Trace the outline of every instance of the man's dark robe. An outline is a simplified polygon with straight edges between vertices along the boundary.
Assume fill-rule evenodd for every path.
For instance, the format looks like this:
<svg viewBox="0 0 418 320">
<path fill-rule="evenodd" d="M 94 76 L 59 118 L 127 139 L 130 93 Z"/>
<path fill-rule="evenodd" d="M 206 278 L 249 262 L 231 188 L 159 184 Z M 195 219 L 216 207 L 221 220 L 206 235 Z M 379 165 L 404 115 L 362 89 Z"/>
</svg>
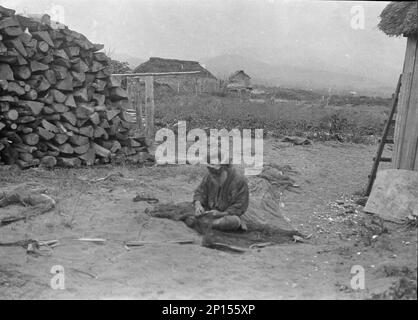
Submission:
<svg viewBox="0 0 418 320">
<path fill-rule="evenodd" d="M 244 214 L 248 207 L 249 203 L 249 192 L 247 179 L 234 168 L 228 168 L 228 175 L 226 180 L 222 186 L 218 187 L 212 179 L 209 173 L 205 176 L 200 184 L 194 193 L 193 202 L 200 201 L 205 210 L 211 210 L 215 209 L 222 212 L 226 212 L 230 215 L 240 216 Z"/>
</svg>

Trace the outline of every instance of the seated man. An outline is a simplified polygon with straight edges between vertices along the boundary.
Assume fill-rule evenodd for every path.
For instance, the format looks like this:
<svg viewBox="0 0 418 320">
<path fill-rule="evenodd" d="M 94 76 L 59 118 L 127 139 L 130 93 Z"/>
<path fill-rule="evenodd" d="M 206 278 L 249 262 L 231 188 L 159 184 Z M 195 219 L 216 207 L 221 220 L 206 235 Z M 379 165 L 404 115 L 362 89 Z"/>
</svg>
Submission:
<svg viewBox="0 0 418 320">
<path fill-rule="evenodd" d="M 242 175 L 230 164 L 221 164 L 217 165 L 211 164 L 207 164 L 208 173 L 195 191 L 193 199 L 195 210 L 195 218 L 199 218 L 207 215 L 211 217 L 212 221 L 212 228 L 224 231 L 246 230 L 245 224 L 240 217 L 244 214 L 248 207 L 249 201 L 249 192 L 246 178 Z"/>
</svg>

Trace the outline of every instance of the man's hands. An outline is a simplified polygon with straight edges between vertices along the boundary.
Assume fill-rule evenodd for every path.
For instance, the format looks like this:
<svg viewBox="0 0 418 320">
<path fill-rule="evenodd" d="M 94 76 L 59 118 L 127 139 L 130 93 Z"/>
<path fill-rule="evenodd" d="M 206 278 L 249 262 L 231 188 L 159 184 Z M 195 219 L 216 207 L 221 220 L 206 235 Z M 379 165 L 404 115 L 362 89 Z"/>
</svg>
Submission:
<svg viewBox="0 0 418 320">
<path fill-rule="evenodd" d="M 225 216 L 229 213 L 225 212 L 222 212 L 214 209 L 214 210 L 207 211 L 206 213 L 212 215 L 212 217 L 216 218 L 220 218 Z"/>
<path fill-rule="evenodd" d="M 205 212 L 205 211 L 201 203 L 199 202 L 201 201 L 196 201 L 195 204 L 195 215 L 198 217 L 204 214 Z"/>
<path fill-rule="evenodd" d="M 200 202 L 201 201 L 195 201 L 195 205 L 194 203 L 195 209 L 195 216 L 198 217 L 199 217 L 205 214 L 211 215 L 214 218 L 220 218 L 225 216 L 229 213 L 225 212 L 223 212 L 213 209 L 215 210 L 205 211 L 205 210 Z"/>
</svg>

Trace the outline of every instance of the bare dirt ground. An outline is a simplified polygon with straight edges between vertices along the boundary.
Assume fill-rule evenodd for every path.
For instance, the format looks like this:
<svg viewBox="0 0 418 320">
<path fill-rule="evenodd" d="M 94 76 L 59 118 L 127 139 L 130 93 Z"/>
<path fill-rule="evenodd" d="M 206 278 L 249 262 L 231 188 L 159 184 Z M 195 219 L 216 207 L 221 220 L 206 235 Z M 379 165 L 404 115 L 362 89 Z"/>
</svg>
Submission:
<svg viewBox="0 0 418 320">
<path fill-rule="evenodd" d="M 159 199 L 159 203 L 189 201 L 195 188 L 206 170 L 200 166 L 173 166 L 140 168 L 125 166 L 108 166 L 67 170 L 59 169 L 52 171 L 33 169 L 22 171 L 8 167 L 0 167 L 0 187 L 11 187 L 24 183 L 45 188 L 57 201 L 56 209 L 38 217 L 0 227 L 0 242 L 28 239 L 46 240 L 59 239 L 61 245 L 39 256 L 28 255 L 22 247 L 0 247 L 0 299 L 260 299 L 364 299 L 387 290 L 393 282 L 403 277 L 416 278 L 417 258 L 417 240 L 416 229 L 408 230 L 402 226 L 376 220 L 365 214 L 350 200 L 357 199 L 367 180 L 376 146 L 333 143 L 318 143 L 308 146 L 290 146 L 269 138 L 265 143 L 265 161 L 282 165 L 288 164 L 300 173 L 295 177 L 300 186 L 299 193 L 285 192 L 283 200 L 285 205 L 283 212 L 297 229 L 306 235 L 313 234 L 305 243 L 291 243 L 250 250 L 243 254 L 233 254 L 200 246 L 200 235 L 187 228 L 183 223 L 149 217 L 144 211 L 153 205 L 131 201 L 137 193 L 145 193 Z M 65 290 L 54 290 L 50 287 L 51 269 L 55 265 L 62 265 L 65 271 Z M 365 289 L 356 291 L 350 287 L 352 265 L 361 265 L 365 270 Z M 160 242 L 127 250 L 123 244 L 128 240 L 142 240 Z M 75 240 L 81 237 L 103 238 L 108 240 L 103 244 L 88 243 Z M 187 238 L 197 240 L 194 244 L 169 244 L 161 241 Z M 99 182 L 91 181 L 119 171 L 122 175 Z"/>
</svg>

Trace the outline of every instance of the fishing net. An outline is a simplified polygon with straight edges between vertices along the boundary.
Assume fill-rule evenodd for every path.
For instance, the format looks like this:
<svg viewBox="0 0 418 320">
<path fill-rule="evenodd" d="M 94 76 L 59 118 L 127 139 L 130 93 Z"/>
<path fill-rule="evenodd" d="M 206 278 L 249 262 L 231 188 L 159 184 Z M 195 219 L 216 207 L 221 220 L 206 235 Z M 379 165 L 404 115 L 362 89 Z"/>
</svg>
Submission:
<svg viewBox="0 0 418 320">
<path fill-rule="evenodd" d="M 293 228 L 289 219 L 282 213 L 282 199 L 284 191 L 292 191 L 297 192 L 298 185 L 295 182 L 294 177 L 298 174 L 288 166 L 279 166 L 270 164 L 265 166 L 259 175 L 249 177 L 248 182 L 250 193 L 250 200 L 248 209 L 245 214 L 240 217 L 247 227 L 247 231 L 225 232 L 210 228 L 211 223 L 211 218 L 199 218 L 193 228 L 204 236 L 203 242 L 207 245 L 215 242 L 219 242 L 231 245 L 245 247 L 260 243 L 281 243 L 293 241 L 293 236 L 297 235 L 302 236 L 299 232 Z M 194 207 L 192 203 L 188 202 L 176 203 L 178 204 L 170 203 L 157 205 L 147 213 L 152 217 L 163 218 L 186 222 L 188 217 L 194 217 Z"/>
<path fill-rule="evenodd" d="M 27 185 L 22 185 L 12 189 L 0 189 L 0 212 L 0 226 L 6 225 L 20 220 L 24 220 L 28 218 L 42 214 L 47 212 L 55 207 L 55 200 L 44 193 L 44 189 Z"/>
</svg>

